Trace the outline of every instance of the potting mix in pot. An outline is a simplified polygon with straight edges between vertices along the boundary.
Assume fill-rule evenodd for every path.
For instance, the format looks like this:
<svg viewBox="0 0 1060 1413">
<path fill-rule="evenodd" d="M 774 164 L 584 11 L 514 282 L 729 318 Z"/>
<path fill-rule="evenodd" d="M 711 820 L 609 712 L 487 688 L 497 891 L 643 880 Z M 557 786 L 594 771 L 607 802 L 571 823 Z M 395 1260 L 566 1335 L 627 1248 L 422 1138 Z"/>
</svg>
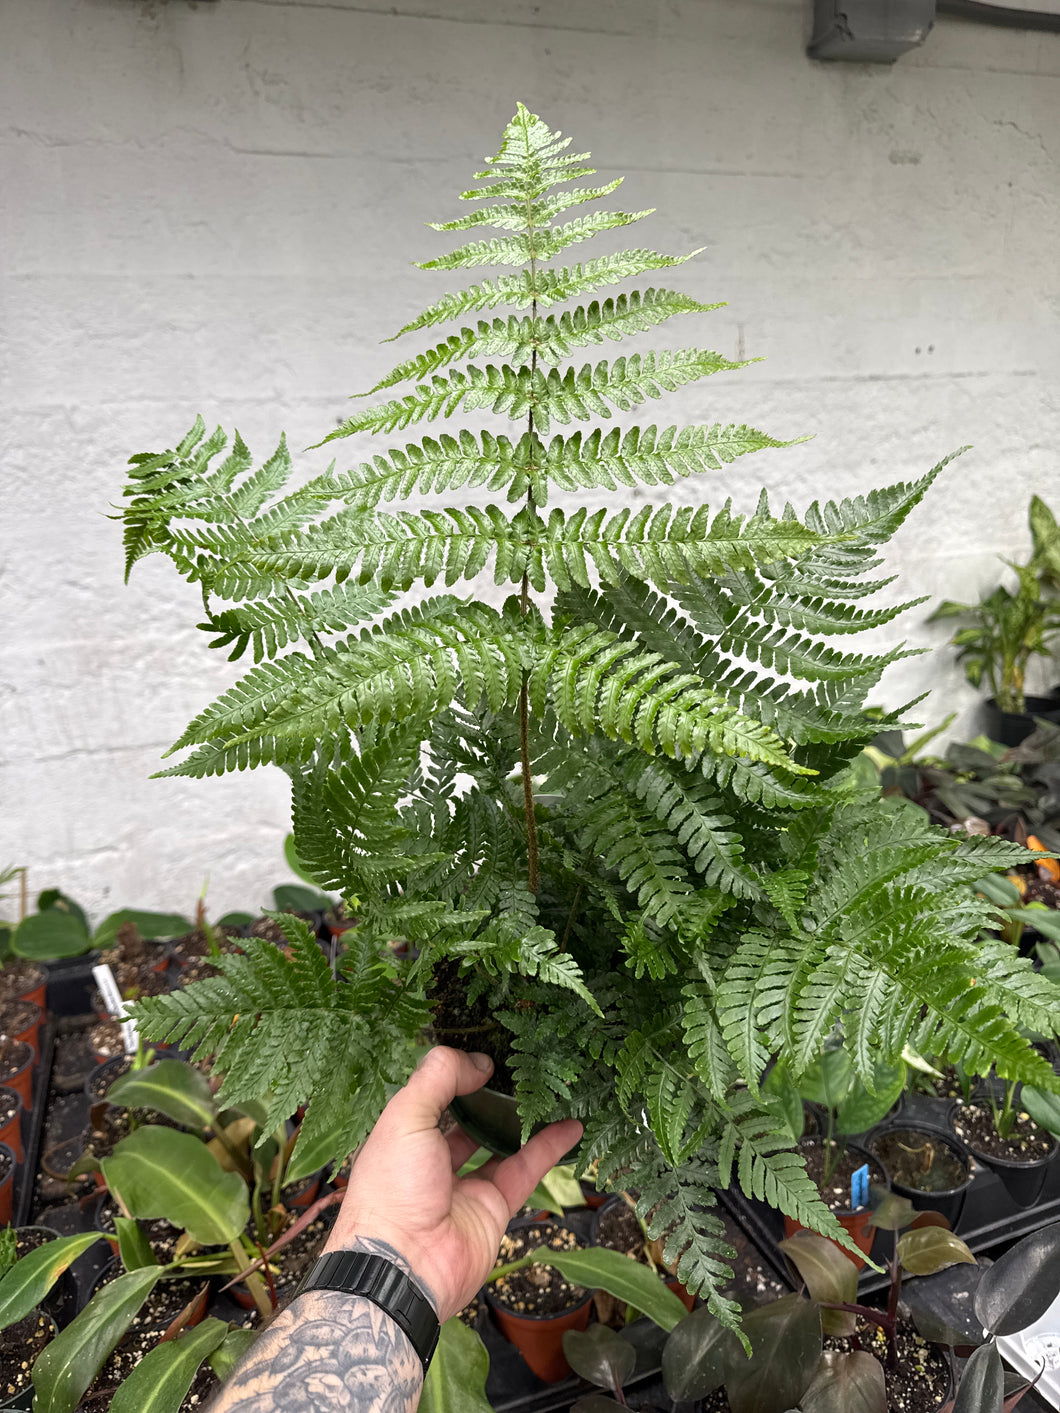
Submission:
<svg viewBox="0 0 1060 1413">
<path fill-rule="evenodd" d="M 173 1369 L 167 1413 L 197 1407 L 291 1292 L 323 1242 L 353 1154 L 429 1040 L 487 1052 L 496 1062 L 491 1086 L 453 1110 L 480 1143 L 504 1153 L 542 1124 L 572 1114 L 585 1124 L 562 1200 L 511 1225 L 495 1270 L 427 1378 L 434 1408 L 463 1356 L 499 1410 L 564 1379 L 573 1402 L 602 1368 L 609 1397 L 636 1373 L 675 1400 L 741 1413 L 928 1412 L 948 1399 L 950 1371 L 926 1326 L 899 1319 L 898 1293 L 1060 1217 L 1059 1080 L 1047 1047 L 1060 1021 L 1058 970 L 1021 954 L 1021 910 L 990 899 L 991 878 L 1046 863 L 1051 831 L 951 830 L 880 783 L 868 746 L 902 724 L 868 703 L 894 652 L 849 651 L 849 634 L 890 624 L 904 605 L 875 603 L 881 551 L 947 468 L 841 501 L 773 509 L 766 494 L 726 503 L 732 461 L 790 444 L 744 423 L 612 428 L 608 419 L 740 364 L 699 346 L 596 359 L 608 343 L 716 308 L 668 286 L 686 259 L 638 246 L 560 266 L 562 251 L 651 214 L 615 211 L 555 219 L 618 188 L 583 186 L 586 160 L 521 104 L 469 200 L 486 203 L 435 228 L 473 237 L 425 269 L 510 268 L 433 302 L 402 334 L 491 310 L 379 378 L 376 394 L 323 440 L 397 431 L 437 417 L 443 430 L 297 481 L 285 441 L 259 470 L 243 441 L 197 423 L 175 446 L 132 457 L 124 490 L 125 567 L 160 552 L 196 587 L 197 616 L 213 644 L 256 664 L 183 732 L 166 775 L 215 776 L 250 765 L 280 764 L 293 785 L 292 863 L 304 878 L 265 915 L 115 913 L 93 932 L 78 906 L 51 889 L 13 931 L 14 966 L 0 969 L 0 1082 L 23 1096 L 25 1160 L 13 1174 L 13 1220 L 45 1219 L 61 1234 L 0 1261 L 0 1304 L 9 1383 L 33 1377 L 37 1412 L 98 1413 Z M 100 947 L 141 1037 L 131 1056 L 91 977 Z M 68 1279 L 76 1298 L 35 1368 L 31 1340 L 53 1337 L 39 1304 Z M 699 476 L 709 480 L 713 511 L 682 489 L 675 505 L 639 499 Z M 41 980 L 49 993 L 37 1060 L 15 1025 L 32 1022 Z M 584 1180 L 622 1198 L 594 1219 L 576 1200 Z M 421 503 L 482 487 L 498 502 L 424 510 Z M 1002 1164 L 1015 1150 L 1036 1169 L 1030 1197 Z M 464 424 L 473 412 L 508 414 L 512 436 Z M 994 1303 L 981 1318 L 990 1340 L 1009 1327 Z M 519 1323 L 533 1331 L 522 1357 L 509 1348 Z M 650 287 L 611 293 L 626 278 L 652 276 Z"/>
</svg>

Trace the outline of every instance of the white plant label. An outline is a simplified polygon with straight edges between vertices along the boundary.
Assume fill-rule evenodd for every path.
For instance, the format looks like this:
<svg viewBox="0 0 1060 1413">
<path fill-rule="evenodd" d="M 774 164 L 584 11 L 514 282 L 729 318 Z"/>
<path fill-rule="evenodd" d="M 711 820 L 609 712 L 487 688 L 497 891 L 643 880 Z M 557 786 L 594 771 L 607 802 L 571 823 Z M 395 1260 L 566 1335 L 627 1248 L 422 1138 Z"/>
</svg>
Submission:
<svg viewBox="0 0 1060 1413">
<path fill-rule="evenodd" d="M 93 976 L 100 991 L 107 1009 L 113 1017 L 121 1022 L 121 1032 L 124 1049 L 127 1055 L 133 1055 L 137 1051 L 139 1039 L 135 1022 L 127 1017 L 127 1008 L 130 1003 L 123 1000 L 111 969 L 109 965 L 97 965 L 92 968 Z"/>
</svg>

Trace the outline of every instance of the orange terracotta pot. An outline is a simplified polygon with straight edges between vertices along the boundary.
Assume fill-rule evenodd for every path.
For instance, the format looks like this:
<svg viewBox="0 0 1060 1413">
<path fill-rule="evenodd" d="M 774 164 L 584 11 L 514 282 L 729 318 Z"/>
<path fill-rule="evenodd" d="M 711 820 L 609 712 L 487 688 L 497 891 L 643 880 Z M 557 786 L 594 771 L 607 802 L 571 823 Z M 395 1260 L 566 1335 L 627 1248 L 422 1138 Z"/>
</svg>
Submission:
<svg viewBox="0 0 1060 1413">
<path fill-rule="evenodd" d="M 47 995 L 47 977 L 45 973 L 37 983 L 29 979 L 24 983 L 29 989 L 17 991 L 19 998 L 30 1001 L 39 1006 L 43 1013 L 47 1007 L 46 999 Z"/>
<path fill-rule="evenodd" d="M 11 1223 L 13 1210 L 13 1184 L 16 1162 L 15 1154 L 8 1145 L 4 1144 L 0 1146 L 0 1157 L 10 1160 L 7 1175 L 0 1182 L 0 1226 L 6 1226 Z"/>
<path fill-rule="evenodd" d="M 6 1144 L 13 1151 L 17 1163 L 23 1162 L 24 1155 L 21 1132 L 21 1121 L 24 1108 L 21 1094 L 16 1090 L 6 1087 L 0 1087 L 0 1094 L 12 1094 L 19 1103 L 14 1116 L 0 1128 L 0 1144 Z"/>
<path fill-rule="evenodd" d="M 35 1058 L 32 1047 L 26 1042 L 24 1062 L 16 1074 L 7 1078 L 5 1082 L 5 1086 L 16 1091 L 21 1097 L 24 1109 L 28 1111 L 32 1106 L 32 1093 L 33 1073 Z"/>
<path fill-rule="evenodd" d="M 25 999 L 21 999 L 13 1004 L 17 1006 L 33 1006 L 34 1018 L 18 1032 L 10 1032 L 12 1039 L 24 1041 L 30 1045 L 33 1051 L 33 1063 L 36 1064 L 39 1060 L 39 1032 L 43 1019 L 43 1012 L 40 1006 Z"/>
<path fill-rule="evenodd" d="M 588 1326 L 592 1305 L 592 1292 L 588 1292 L 579 1304 L 557 1315 L 535 1316 L 516 1314 L 500 1304 L 487 1287 L 486 1297 L 493 1319 L 505 1337 L 517 1347 L 530 1369 L 545 1382 L 557 1382 L 572 1373 L 562 1347 L 563 1334 L 569 1330 L 584 1331 Z"/>
</svg>

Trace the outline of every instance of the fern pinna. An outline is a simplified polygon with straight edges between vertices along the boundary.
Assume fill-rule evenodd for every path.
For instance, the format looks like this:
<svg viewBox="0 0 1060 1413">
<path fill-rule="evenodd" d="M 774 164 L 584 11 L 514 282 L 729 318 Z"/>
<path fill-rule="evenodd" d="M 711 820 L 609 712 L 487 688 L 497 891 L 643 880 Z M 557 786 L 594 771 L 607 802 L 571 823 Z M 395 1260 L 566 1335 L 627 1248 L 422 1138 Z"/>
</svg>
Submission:
<svg viewBox="0 0 1060 1413">
<path fill-rule="evenodd" d="M 572 1113 L 587 1125 L 581 1158 L 607 1183 L 635 1189 L 652 1234 L 668 1233 L 668 1258 L 726 1322 L 736 1310 L 718 1294 L 728 1268 L 713 1192 L 733 1181 L 822 1232 L 836 1232 L 760 1080 L 776 1058 L 797 1076 L 840 1026 L 865 1081 L 904 1049 L 1056 1088 L 1051 1068 L 1030 1048 L 1022 1029 L 1053 1030 L 1060 993 L 1001 942 L 982 943 L 995 917 L 969 885 L 1026 854 L 1013 845 L 941 834 L 914 809 L 859 793 L 846 767 L 878 728 L 864 702 L 898 652 L 849 652 L 846 637 L 891 621 L 901 607 L 871 608 L 880 550 L 939 474 L 806 511 L 670 506 L 613 509 L 613 491 L 717 474 L 743 454 L 787 444 L 745 425 L 565 429 L 628 411 L 735 363 L 700 347 L 567 364 L 577 353 L 713 308 L 663 286 L 611 295 L 555 313 L 557 306 L 687 260 L 639 248 L 557 268 L 566 249 L 648 215 L 613 211 L 556 219 L 617 189 L 579 185 L 594 169 L 521 105 L 462 217 L 435 228 L 474 237 L 425 269 L 513 268 L 435 301 L 402 335 L 499 308 L 398 365 L 327 441 L 483 411 L 511 418 L 512 436 L 462 427 L 384 450 L 346 471 L 332 466 L 291 491 L 285 443 L 257 470 L 243 441 L 196 426 L 175 449 L 133 458 L 125 511 L 127 562 L 162 551 L 201 592 L 211 643 L 257 664 L 190 724 L 173 749 L 192 748 L 167 774 L 207 776 L 274 762 L 291 776 L 296 849 L 322 884 L 344 893 L 358 919 L 335 977 L 304 930 L 291 923 L 289 957 L 261 942 L 219 963 L 223 975 L 135 1007 L 145 1034 L 216 1051 L 230 1101 L 270 1091 L 276 1120 L 306 1102 L 305 1152 L 344 1154 L 363 1137 L 428 1019 L 436 976 L 456 974 L 497 1033 L 526 1127 Z M 423 499 L 476 489 L 495 502 L 426 507 Z M 489 574 L 502 591 L 483 598 L 452 590 Z M 403 960 L 387 945 L 399 937 L 414 944 Z"/>
</svg>

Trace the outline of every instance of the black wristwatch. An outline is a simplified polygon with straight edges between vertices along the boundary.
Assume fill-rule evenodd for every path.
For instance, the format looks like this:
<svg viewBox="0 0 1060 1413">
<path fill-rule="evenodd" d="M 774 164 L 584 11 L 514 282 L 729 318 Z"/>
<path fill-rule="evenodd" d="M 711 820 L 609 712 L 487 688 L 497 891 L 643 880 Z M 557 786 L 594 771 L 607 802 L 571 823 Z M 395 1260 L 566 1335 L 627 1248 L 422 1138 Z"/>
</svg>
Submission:
<svg viewBox="0 0 1060 1413">
<path fill-rule="evenodd" d="M 354 1251 L 336 1251 L 320 1256 L 300 1284 L 291 1300 L 312 1289 L 328 1289 L 362 1297 L 370 1301 L 392 1318 L 405 1333 L 422 1361 L 425 1376 L 439 1339 L 440 1327 L 434 1308 L 412 1280 L 385 1257 Z"/>
</svg>

